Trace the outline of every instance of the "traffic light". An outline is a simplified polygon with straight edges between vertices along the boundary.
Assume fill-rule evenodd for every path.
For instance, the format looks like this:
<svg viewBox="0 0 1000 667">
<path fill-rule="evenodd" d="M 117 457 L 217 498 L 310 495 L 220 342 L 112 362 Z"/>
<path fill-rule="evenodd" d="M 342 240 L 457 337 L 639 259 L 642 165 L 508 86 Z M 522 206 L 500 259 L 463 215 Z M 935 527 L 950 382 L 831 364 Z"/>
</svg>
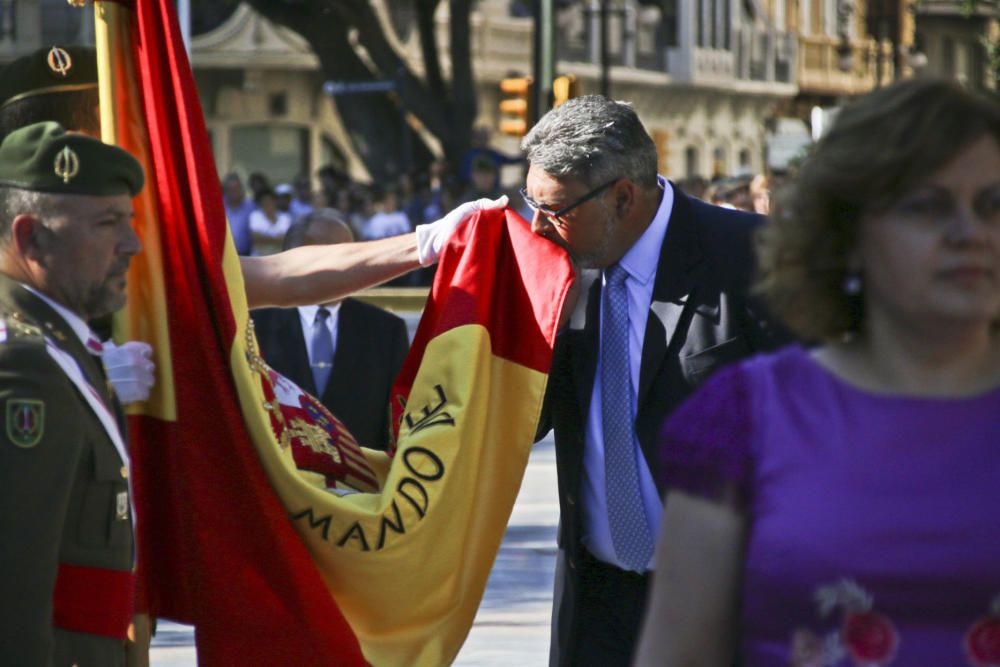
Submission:
<svg viewBox="0 0 1000 667">
<path fill-rule="evenodd" d="M 552 85 L 553 93 L 553 108 L 557 107 L 580 94 L 580 85 L 576 76 L 571 74 L 556 77 L 553 81 Z"/>
<path fill-rule="evenodd" d="M 499 131 L 504 134 L 519 137 L 526 135 L 531 125 L 533 97 L 533 81 L 531 77 L 513 77 L 500 80 L 500 88 L 503 98 L 498 105 L 501 115 L 499 123 Z"/>
</svg>

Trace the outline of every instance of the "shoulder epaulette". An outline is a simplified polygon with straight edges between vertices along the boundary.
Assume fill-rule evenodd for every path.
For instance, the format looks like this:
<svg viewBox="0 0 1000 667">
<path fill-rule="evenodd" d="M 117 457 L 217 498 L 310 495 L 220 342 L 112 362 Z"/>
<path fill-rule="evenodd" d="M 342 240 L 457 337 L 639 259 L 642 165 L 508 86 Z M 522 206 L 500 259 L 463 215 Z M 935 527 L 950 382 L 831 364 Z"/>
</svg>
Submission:
<svg viewBox="0 0 1000 667">
<path fill-rule="evenodd" d="M 10 313 L 0 313 L 0 321 L 6 329 L 6 337 L 8 341 L 45 343 L 45 339 L 41 327 L 27 320 L 18 312 L 12 312 Z"/>
</svg>

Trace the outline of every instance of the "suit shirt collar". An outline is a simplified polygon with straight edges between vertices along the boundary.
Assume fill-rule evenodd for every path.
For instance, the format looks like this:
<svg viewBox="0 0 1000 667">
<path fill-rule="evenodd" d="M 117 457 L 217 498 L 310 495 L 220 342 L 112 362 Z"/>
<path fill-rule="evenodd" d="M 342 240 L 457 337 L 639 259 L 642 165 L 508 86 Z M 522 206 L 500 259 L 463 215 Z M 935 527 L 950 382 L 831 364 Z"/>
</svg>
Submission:
<svg viewBox="0 0 1000 667">
<path fill-rule="evenodd" d="M 658 182 L 663 191 L 660 203 L 652 221 L 640 237 L 625 254 L 619 262 L 632 279 L 643 285 L 649 284 L 655 277 L 662 246 L 666 233 L 673 206 L 674 196 L 672 185 L 663 176 L 658 176 Z"/>
<path fill-rule="evenodd" d="M 306 331 L 310 330 L 315 320 L 319 305 L 311 305 L 307 306 L 301 306 L 297 307 L 301 319 Z M 342 302 L 337 302 L 336 304 L 324 306 L 331 313 L 328 321 L 331 325 L 336 322 Z"/>
</svg>

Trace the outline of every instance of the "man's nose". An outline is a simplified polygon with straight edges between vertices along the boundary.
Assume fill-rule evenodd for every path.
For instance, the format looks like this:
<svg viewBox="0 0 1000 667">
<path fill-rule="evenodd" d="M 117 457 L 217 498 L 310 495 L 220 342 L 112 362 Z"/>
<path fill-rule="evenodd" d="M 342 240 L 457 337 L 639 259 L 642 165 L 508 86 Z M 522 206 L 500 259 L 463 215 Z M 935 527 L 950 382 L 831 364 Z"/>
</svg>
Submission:
<svg viewBox="0 0 1000 667">
<path fill-rule="evenodd" d="M 127 224 L 123 238 L 119 244 L 119 253 L 133 256 L 137 254 L 141 251 L 142 247 L 141 241 L 132 224 Z"/>
<path fill-rule="evenodd" d="M 548 231 L 550 224 L 548 217 L 536 209 L 532 218 L 531 225 L 532 232 L 536 234 L 543 235 Z"/>
</svg>

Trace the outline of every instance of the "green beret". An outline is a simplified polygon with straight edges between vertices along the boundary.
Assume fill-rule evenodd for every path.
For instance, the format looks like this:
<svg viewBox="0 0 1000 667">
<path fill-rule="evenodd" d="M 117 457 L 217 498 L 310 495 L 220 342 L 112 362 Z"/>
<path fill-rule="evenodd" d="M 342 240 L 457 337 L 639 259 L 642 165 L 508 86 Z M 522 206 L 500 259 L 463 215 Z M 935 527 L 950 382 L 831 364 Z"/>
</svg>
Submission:
<svg viewBox="0 0 1000 667">
<path fill-rule="evenodd" d="M 45 47 L 10 63 L 0 71 L 0 107 L 24 98 L 41 94 L 96 88 L 98 83 L 96 52 L 94 47 L 77 45 Z"/>
<path fill-rule="evenodd" d="M 56 122 L 42 122 L 26 126 L 10 133 L 0 145 L 0 185 L 19 189 L 60 194 L 77 194 L 98 196 L 124 194 L 136 195 L 143 187 L 144 177 L 140 163 L 127 151 L 84 134 L 68 132 Z"/>
</svg>

